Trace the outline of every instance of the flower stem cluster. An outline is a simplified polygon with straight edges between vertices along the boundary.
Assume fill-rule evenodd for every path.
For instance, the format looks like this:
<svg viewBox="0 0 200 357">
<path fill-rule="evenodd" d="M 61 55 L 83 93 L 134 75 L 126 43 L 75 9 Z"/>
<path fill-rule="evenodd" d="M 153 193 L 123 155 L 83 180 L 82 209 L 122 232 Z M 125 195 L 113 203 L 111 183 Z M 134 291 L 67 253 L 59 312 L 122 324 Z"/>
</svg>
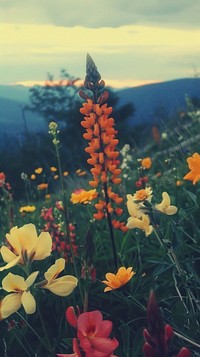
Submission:
<svg viewBox="0 0 200 357">
<path fill-rule="evenodd" d="M 173 329 L 170 325 L 164 325 L 164 324 L 160 315 L 157 303 L 153 292 L 151 292 L 147 308 L 147 313 L 148 329 L 145 328 L 143 331 L 145 342 L 143 346 L 143 352 L 145 357 L 166 357 L 171 356 L 169 349 L 170 345 L 172 339 L 174 334 Z M 190 351 L 187 348 L 183 347 L 178 353 L 175 357 L 190 357 L 191 355 Z"/>
</svg>

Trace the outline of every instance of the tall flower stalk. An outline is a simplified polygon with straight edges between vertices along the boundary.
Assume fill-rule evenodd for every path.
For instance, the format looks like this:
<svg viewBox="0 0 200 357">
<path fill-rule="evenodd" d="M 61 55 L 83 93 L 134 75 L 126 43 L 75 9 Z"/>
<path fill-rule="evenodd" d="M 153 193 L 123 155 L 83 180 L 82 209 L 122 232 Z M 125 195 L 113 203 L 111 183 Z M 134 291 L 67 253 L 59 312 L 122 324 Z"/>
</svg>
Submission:
<svg viewBox="0 0 200 357">
<path fill-rule="evenodd" d="M 74 251 L 71 239 L 70 232 L 70 228 L 69 230 L 70 225 L 69 218 L 69 214 L 68 209 L 66 205 L 66 196 L 62 174 L 61 160 L 60 159 L 59 146 L 60 142 L 58 136 L 59 132 L 58 128 L 58 124 L 55 122 L 50 122 L 49 125 L 49 133 L 52 137 L 53 139 L 52 141 L 55 148 L 56 155 L 58 166 L 59 177 L 61 186 L 62 198 L 64 214 L 65 225 L 66 231 L 66 242 L 68 239 L 70 246 L 70 248 L 73 264 L 75 274 L 78 279 L 78 272 L 76 264 Z"/>
<path fill-rule="evenodd" d="M 120 161 L 118 158 L 119 152 L 116 148 L 119 142 L 116 136 L 117 132 L 114 127 L 115 125 L 115 120 L 110 116 L 112 112 L 112 107 L 108 107 L 107 100 L 110 94 L 106 91 L 102 91 L 105 84 L 100 75 L 94 62 L 88 53 L 86 63 L 86 76 L 84 84 L 86 91 L 80 91 L 80 96 L 87 101 L 83 103 L 83 107 L 79 111 L 84 115 L 84 119 L 80 124 L 87 130 L 82 136 L 88 141 L 88 145 L 84 150 L 91 155 L 87 162 L 93 167 L 90 169 L 93 179 L 89 183 L 92 188 L 99 188 L 100 194 L 99 193 L 100 200 L 94 205 L 97 211 L 93 216 L 96 220 L 100 220 L 106 217 L 107 219 L 112 246 L 115 266 L 116 268 L 118 267 L 117 256 L 113 227 L 121 230 L 125 232 L 127 229 L 124 222 L 120 222 L 117 217 L 121 216 L 123 212 L 122 208 L 118 207 L 123 201 L 123 198 L 113 191 L 114 185 L 118 185 L 122 182 L 120 177 L 121 171 L 120 167 L 119 169 Z"/>
</svg>

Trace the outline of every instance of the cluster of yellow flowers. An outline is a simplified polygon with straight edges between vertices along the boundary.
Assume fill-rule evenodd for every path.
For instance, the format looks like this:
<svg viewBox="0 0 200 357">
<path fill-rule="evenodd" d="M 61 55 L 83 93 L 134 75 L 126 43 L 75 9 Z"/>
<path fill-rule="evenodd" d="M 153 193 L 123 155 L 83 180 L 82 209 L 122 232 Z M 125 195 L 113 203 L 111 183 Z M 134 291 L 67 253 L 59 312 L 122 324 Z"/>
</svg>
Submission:
<svg viewBox="0 0 200 357">
<path fill-rule="evenodd" d="M 145 187 L 147 188 L 139 190 L 133 195 L 129 194 L 127 196 L 127 207 L 130 217 L 129 217 L 126 225 L 128 229 L 138 228 L 144 231 L 146 236 L 149 236 L 153 231 L 153 225 L 151 225 L 149 213 L 148 208 L 145 204 L 147 201 L 150 205 L 153 194 L 153 190 L 149 187 Z M 168 215 L 172 215 L 176 214 L 177 210 L 176 206 L 171 205 L 171 201 L 169 196 L 167 192 L 162 192 L 162 202 L 153 206 L 152 205 L 152 209 Z"/>
<path fill-rule="evenodd" d="M 0 250 L 1 255 L 3 259 L 7 264 L 4 266 L 0 267 L 0 272 L 11 268 L 17 265 L 22 267 L 24 271 L 29 271 L 31 267 L 31 263 L 35 260 L 42 260 L 50 256 L 52 249 L 52 238 L 48 232 L 42 232 L 38 237 L 35 225 L 29 223 L 19 228 L 14 226 L 6 236 L 9 246 L 3 245 Z M 22 305 L 28 315 L 36 312 L 36 303 L 35 298 L 31 292 L 31 287 L 35 282 L 40 271 L 35 271 L 28 275 L 26 279 L 22 276 L 11 273 L 8 273 L 2 281 L 2 291 L 9 293 L 0 302 L 0 319 L 6 318 L 18 310 Z M 35 287 L 47 289 L 59 296 L 68 296 L 74 289 L 77 285 L 78 281 L 76 277 L 70 275 L 58 276 L 65 268 L 65 260 L 62 258 L 58 258 L 55 262 L 44 274 L 44 280 L 35 284 Z"/>
</svg>

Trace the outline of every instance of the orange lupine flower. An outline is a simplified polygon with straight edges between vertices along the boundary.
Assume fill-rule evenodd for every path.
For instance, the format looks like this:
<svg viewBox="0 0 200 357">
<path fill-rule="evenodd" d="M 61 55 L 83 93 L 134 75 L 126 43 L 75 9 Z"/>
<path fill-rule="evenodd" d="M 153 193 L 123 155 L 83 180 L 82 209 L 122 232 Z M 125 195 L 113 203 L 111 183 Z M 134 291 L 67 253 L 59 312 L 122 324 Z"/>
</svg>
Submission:
<svg viewBox="0 0 200 357">
<path fill-rule="evenodd" d="M 183 178 L 184 180 L 188 180 L 193 181 L 193 185 L 195 185 L 200 179 L 200 155 L 198 153 L 194 153 L 192 156 L 187 159 L 187 161 L 189 168 L 191 171 L 184 176 Z"/>
<path fill-rule="evenodd" d="M 111 273 L 107 273 L 106 275 L 106 279 L 108 280 L 101 281 L 108 286 L 104 289 L 104 293 L 105 292 L 117 289 L 121 287 L 127 283 L 128 282 L 129 282 L 133 275 L 137 274 L 134 272 L 132 267 L 127 268 L 127 270 L 125 267 L 121 267 L 117 270 L 119 271 L 115 274 Z"/>
<path fill-rule="evenodd" d="M 88 94 L 87 94 L 81 90 L 80 94 L 86 101 L 80 111 L 85 116 L 81 122 L 82 127 L 84 127 L 86 131 L 82 136 L 89 142 L 85 150 L 91 157 L 86 161 L 93 167 L 90 170 L 93 177 L 89 182 L 89 185 L 94 188 L 101 187 L 101 192 L 103 192 L 103 200 L 105 204 L 99 210 L 99 202 L 96 206 L 97 212 L 93 217 L 96 219 L 101 219 L 105 217 L 109 214 L 113 214 L 117 216 L 121 215 L 122 209 L 119 211 L 115 211 L 115 206 L 120 204 L 123 202 L 123 198 L 113 192 L 108 193 L 108 192 L 112 185 L 119 185 L 121 182 L 120 173 L 121 175 L 120 162 L 118 159 L 119 151 L 115 149 L 119 142 L 120 141 L 116 138 L 117 130 L 114 129 L 115 123 L 114 118 L 110 117 L 113 109 L 105 103 L 109 95 L 106 91 L 101 94 L 99 94 L 104 85 L 103 81 L 99 82 L 100 76 L 96 70 L 93 62 L 93 65 L 91 57 L 89 65 L 87 61 L 87 72 L 85 82 L 85 87 L 89 89 L 93 93 L 89 99 Z M 124 230 L 123 225 L 118 224 L 118 228 Z M 90 71 L 90 64 L 91 66 L 92 70 Z"/>
</svg>

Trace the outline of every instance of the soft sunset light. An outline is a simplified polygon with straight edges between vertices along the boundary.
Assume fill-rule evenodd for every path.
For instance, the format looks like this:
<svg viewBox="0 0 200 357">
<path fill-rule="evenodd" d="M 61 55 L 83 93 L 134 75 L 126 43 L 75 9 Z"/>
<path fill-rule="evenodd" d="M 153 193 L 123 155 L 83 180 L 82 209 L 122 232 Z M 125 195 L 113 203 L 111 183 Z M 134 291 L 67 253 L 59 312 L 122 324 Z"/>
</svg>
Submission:
<svg viewBox="0 0 200 357">
<path fill-rule="evenodd" d="M 6 70 L 2 70 L 1 82 L 6 83 L 15 82 L 30 85 L 30 81 L 45 80 L 45 73 L 50 72 L 57 75 L 60 68 L 64 68 L 72 75 L 81 77 L 84 70 L 85 56 L 88 52 L 97 57 L 101 63 L 102 71 L 104 78 L 108 77 L 108 82 L 117 87 L 126 86 L 132 86 L 187 76 L 192 72 L 192 66 L 198 54 L 200 46 L 200 29 L 180 29 L 148 25 L 127 25 L 113 28 L 111 27 L 89 28 L 78 26 L 68 27 L 49 25 L 1 23 L 0 31 L 1 66 Z M 109 74 L 107 69 L 109 66 Z"/>
</svg>

